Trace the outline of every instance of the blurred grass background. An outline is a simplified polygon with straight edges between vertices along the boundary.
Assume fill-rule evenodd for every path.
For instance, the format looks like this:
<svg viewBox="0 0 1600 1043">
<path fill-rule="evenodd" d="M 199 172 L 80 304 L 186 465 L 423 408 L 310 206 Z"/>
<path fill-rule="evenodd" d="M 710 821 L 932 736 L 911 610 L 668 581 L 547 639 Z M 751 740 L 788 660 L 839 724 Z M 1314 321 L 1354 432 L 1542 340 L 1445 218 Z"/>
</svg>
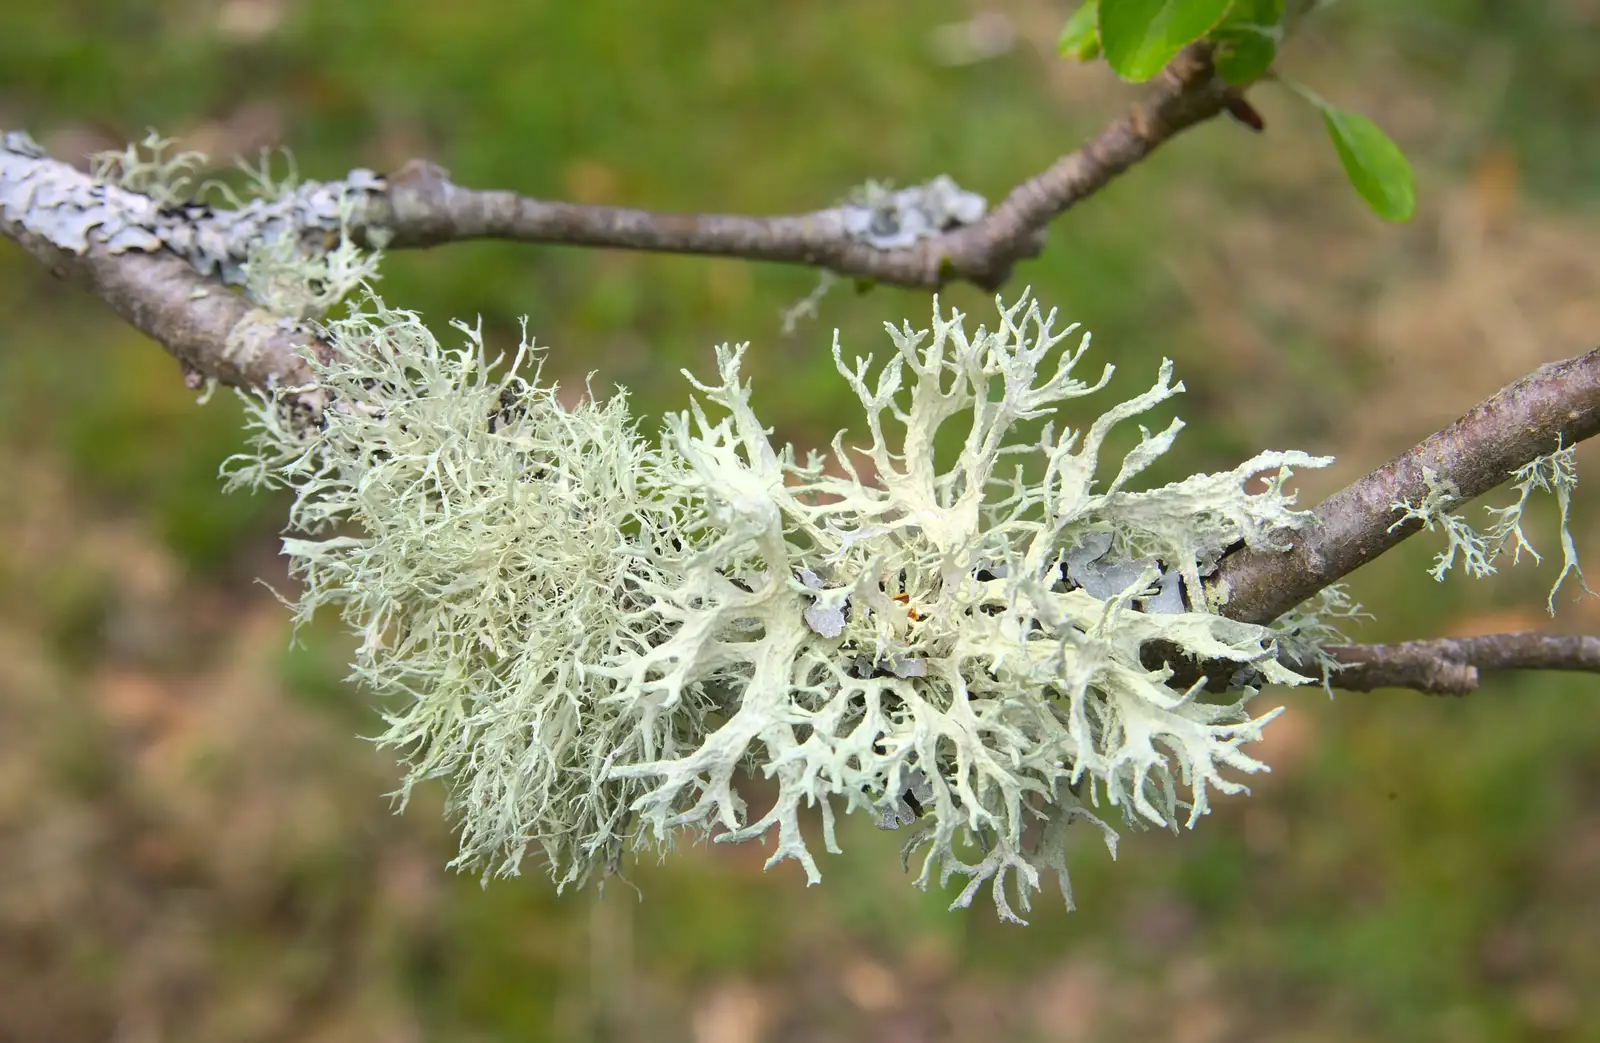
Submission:
<svg viewBox="0 0 1600 1043">
<path fill-rule="evenodd" d="M 168 357 L 7 244 L 0 248 L 0 1040 L 683 1040 L 698 1043 L 823 1040 L 1600 1040 L 1600 687 L 1592 676 L 1499 676 L 1467 700 L 1269 690 L 1261 705 L 1288 704 L 1262 748 L 1274 771 L 1186 836 L 1129 836 L 1116 863 L 1087 833 L 1074 863 L 1078 913 L 1046 898 L 1025 930 L 908 887 L 890 836 L 853 821 L 815 889 L 790 864 L 763 875 L 758 848 L 690 848 L 630 871 L 638 887 L 557 896 L 538 872 L 485 887 L 445 870 L 453 845 L 433 790 L 393 817 L 394 765 L 356 737 L 376 731 L 371 697 L 340 682 L 351 645 L 328 618 L 290 648 L 276 551 L 281 499 L 219 495 L 215 468 L 240 442 L 238 406 L 225 394 L 199 408 Z M 285 143 L 309 178 L 431 157 L 463 183 L 559 198 L 689 210 L 792 212 L 829 204 L 869 177 L 913 183 L 943 172 L 995 199 L 1119 112 L 1137 92 L 1051 54 L 1067 3 L 451 0 L 53 0 L 0 13 L 0 126 L 25 128 L 69 161 L 158 129 L 222 158 Z M 1309 505 L 1540 363 L 1591 348 L 1600 325 L 1600 139 L 1595 133 L 1600 2 L 1347 1 L 1311 21 L 1280 66 L 1338 103 L 1376 117 L 1417 162 L 1421 212 L 1406 228 L 1381 226 L 1345 186 L 1313 114 L 1267 86 L 1253 92 L 1270 125 L 1262 138 L 1223 122 L 1193 130 L 1053 227 L 1048 250 L 1014 277 L 1097 334 L 1090 361 L 1118 364 L 1111 395 L 1148 388 L 1161 356 L 1177 360 L 1187 430 L 1155 479 L 1226 467 L 1263 446 L 1336 453 L 1340 464 L 1301 482 Z M 880 322 L 928 314 L 926 294 L 836 287 L 792 337 L 777 316 L 816 286 L 816 273 L 786 266 L 472 243 L 390 257 L 381 291 L 435 323 L 476 315 L 508 347 L 522 315 L 550 350 L 547 373 L 628 387 L 646 415 L 682 405 L 681 366 L 707 370 L 715 342 L 750 339 L 758 409 L 799 446 L 820 445 L 852 416 L 825 350 L 837 326 L 848 352 L 884 351 Z M 1477 581 L 1423 575 L 1436 544 L 1424 535 L 1354 577 L 1355 593 L 1378 617 L 1355 636 L 1376 641 L 1526 628 L 1600 630 L 1599 603 L 1562 593 L 1554 622 L 1543 615 L 1552 562 Z M 1588 561 L 1600 562 L 1600 458 L 1586 446 L 1573 532 Z M 965 286 L 944 295 L 981 321 L 991 305 Z M 1554 549 L 1554 513 L 1541 503 L 1535 543 Z"/>
</svg>

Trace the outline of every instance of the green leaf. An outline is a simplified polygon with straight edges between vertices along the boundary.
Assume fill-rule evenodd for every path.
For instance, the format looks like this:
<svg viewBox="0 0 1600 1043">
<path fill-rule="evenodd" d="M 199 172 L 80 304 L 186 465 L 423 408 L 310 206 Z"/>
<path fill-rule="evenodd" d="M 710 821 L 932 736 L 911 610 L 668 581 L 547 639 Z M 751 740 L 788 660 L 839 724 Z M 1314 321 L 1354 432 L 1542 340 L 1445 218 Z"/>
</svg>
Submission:
<svg viewBox="0 0 1600 1043">
<path fill-rule="evenodd" d="M 1324 103 L 1321 107 L 1325 124 L 1350 183 L 1380 218 L 1394 223 L 1410 220 L 1415 208 L 1415 189 L 1413 173 L 1409 163 L 1397 145 L 1373 122 L 1358 114 L 1337 109 Z"/>
<path fill-rule="evenodd" d="M 1186 45 L 1202 37 L 1220 22 L 1230 5 L 1231 0 L 1100 0 L 1099 35 L 1108 62 L 1121 78 L 1137 82 L 1146 81 L 1155 75 Z"/>
<path fill-rule="evenodd" d="M 1218 74 L 1230 84 L 1241 85 L 1257 80 L 1271 68 L 1282 36 L 1283 0 L 1235 0 L 1227 15 L 1208 38 L 1219 45 L 1215 61 Z"/>
<path fill-rule="evenodd" d="M 1099 56 L 1101 51 L 1098 26 L 1099 8 L 1098 0 L 1089 0 L 1081 4 L 1068 20 L 1061 33 L 1057 43 L 1058 54 L 1083 62 L 1091 61 Z"/>
</svg>

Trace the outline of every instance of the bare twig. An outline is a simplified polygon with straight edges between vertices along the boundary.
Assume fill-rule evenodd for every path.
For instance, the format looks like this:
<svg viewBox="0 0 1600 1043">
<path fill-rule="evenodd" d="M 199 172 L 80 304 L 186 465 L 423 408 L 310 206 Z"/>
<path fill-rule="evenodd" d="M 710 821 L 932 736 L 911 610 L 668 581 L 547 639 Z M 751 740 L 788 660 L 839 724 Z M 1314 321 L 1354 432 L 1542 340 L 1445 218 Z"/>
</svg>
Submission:
<svg viewBox="0 0 1600 1043">
<path fill-rule="evenodd" d="M 1315 509 L 1313 523 L 1297 531 L 1280 533 L 1277 542 L 1293 545 L 1287 552 L 1241 548 L 1225 556 L 1207 582 L 1208 591 L 1226 593 L 1220 612 L 1235 619 L 1265 624 L 1421 529 L 1415 518 L 1395 527 L 1394 503 L 1421 500 L 1427 492 L 1423 468 L 1455 484 L 1463 504 L 1506 482 L 1513 471 L 1562 445 L 1570 446 L 1600 432 L 1600 347 L 1586 354 L 1544 366 L 1504 388 L 1428 439 L 1329 498 Z"/>
<path fill-rule="evenodd" d="M 715 255 L 820 266 L 845 276 L 907 286 L 930 288 L 961 279 L 992 290 L 1004 282 L 1017 260 L 1036 255 L 1043 246 L 1043 229 L 1053 218 L 1100 189 L 1174 135 L 1223 111 L 1229 88 L 1213 74 L 1210 49 L 1197 44 L 1183 51 L 1161 74 L 1149 96 L 1083 146 L 1016 188 L 996 207 L 977 220 L 895 249 L 884 249 L 846 233 L 845 208 L 774 217 L 667 213 L 536 200 L 505 191 L 475 191 L 455 185 L 437 165 L 411 161 L 389 180 L 389 190 L 370 200 L 364 219 L 392 234 L 391 247 L 424 246 L 483 237 L 595 247 Z"/>
<path fill-rule="evenodd" d="M 1329 646 L 1325 650 L 1348 666 L 1331 675 L 1334 686 L 1351 691 L 1369 691 L 1383 687 L 1404 687 L 1434 694 L 1465 694 L 1477 688 L 1483 672 L 1510 670 L 1561 670 L 1600 673 L 1600 637 L 1523 632 L 1450 639 L 1434 639 L 1382 645 Z"/>
</svg>

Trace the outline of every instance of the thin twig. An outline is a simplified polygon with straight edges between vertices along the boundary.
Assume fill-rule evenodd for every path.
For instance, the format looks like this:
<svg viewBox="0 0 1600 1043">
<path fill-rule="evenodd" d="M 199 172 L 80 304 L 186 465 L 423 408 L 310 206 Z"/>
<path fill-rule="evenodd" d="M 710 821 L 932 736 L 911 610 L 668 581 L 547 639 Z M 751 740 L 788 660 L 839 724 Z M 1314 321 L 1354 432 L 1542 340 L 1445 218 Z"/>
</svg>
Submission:
<svg viewBox="0 0 1600 1043">
<path fill-rule="evenodd" d="M 1149 96 L 1083 146 L 1017 187 L 999 204 L 975 222 L 920 239 L 906 247 L 885 250 L 846 233 L 843 207 L 797 215 L 764 217 L 660 212 L 537 200 L 506 191 L 478 191 L 456 186 L 439 166 L 413 160 L 389 179 L 389 190 L 370 199 L 364 220 L 392 234 L 389 247 L 422 247 L 475 238 L 723 256 L 821 266 L 843 276 L 929 289 L 963 279 L 991 290 L 1003 284 L 1017 260 L 1037 255 L 1043 245 L 1043 229 L 1053 218 L 1093 194 L 1179 132 L 1223 112 L 1228 88 L 1213 72 L 1210 48 L 1197 44 L 1180 53 L 1159 76 Z"/>
<path fill-rule="evenodd" d="M 1444 638 L 1378 645 L 1330 646 L 1324 650 L 1349 666 L 1332 674 L 1332 685 L 1348 691 L 1369 691 L 1384 687 L 1410 688 L 1433 694 L 1463 695 L 1476 689 L 1483 672 L 1511 670 L 1567 670 L 1600 674 L 1600 637 L 1522 632 L 1449 639 Z"/>
<path fill-rule="evenodd" d="M 1207 594 L 1221 615 L 1248 622 L 1267 624 L 1421 529 L 1420 520 L 1395 526 L 1394 503 L 1421 500 L 1427 491 L 1423 468 L 1433 470 L 1436 480 L 1454 482 L 1463 504 L 1506 482 L 1517 469 L 1562 445 L 1567 447 L 1600 432 L 1600 352 L 1600 347 L 1584 355 L 1545 365 L 1501 390 L 1428 439 L 1327 499 L 1313 511 L 1313 521 L 1304 528 L 1276 532 L 1272 542 L 1290 550 L 1254 550 L 1241 546 L 1224 556 L 1206 582 Z M 1170 667 L 1174 672 L 1167 684 L 1182 689 L 1206 677 L 1208 690 L 1224 691 L 1238 664 L 1226 660 L 1201 661 L 1186 657 L 1174 643 L 1159 641 L 1146 645 L 1141 657 L 1148 668 Z M 1467 677 L 1459 666 L 1445 670 L 1459 679 Z"/>
<path fill-rule="evenodd" d="M 848 231 L 844 206 L 797 216 L 759 217 L 663 213 L 535 200 L 504 191 L 476 191 L 456 186 L 438 166 L 414 160 L 386 180 L 358 170 L 347 181 L 312 187 L 330 196 L 348 195 L 356 208 L 350 230 L 396 247 L 419 247 L 483 237 L 584 246 L 715 255 L 816 265 L 842 275 L 916 287 L 934 287 L 961 278 L 992 290 L 1006 279 L 1016 261 L 1039 253 L 1048 221 L 1094 193 L 1180 131 L 1222 112 L 1227 87 L 1213 74 L 1210 49 L 1199 44 L 1183 51 L 1159 77 L 1149 97 L 1078 150 L 1014 189 L 1000 204 L 973 222 L 919 237 L 906 246 L 885 249 Z M 131 324 L 162 344 L 183 365 L 187 379 L 215 378 L 226 384 L 264 388 L 305 383 L 309 373 L 295 346 L 309 336 L 242 301 L 218 280 L 194 271 L 153 237 L 149 246 L 120 241 L 113 250 L 91 221 L 67 249 L 0 211 L 0 234 L 16 241 L 58 275 L 79 280 Z M 39 153 L 37 162 L 64 197 L 75 190 L 99 207 L 138 195 L 120 189 L 90 191 L 87 177 Z M 210 210 L 161 210 L 163 222 L 195 221 L 192 238 L 226 255 L 230 241 L 209 228 Z M 206 257 L 237 266 L 240 256 Z"/>
</svg>

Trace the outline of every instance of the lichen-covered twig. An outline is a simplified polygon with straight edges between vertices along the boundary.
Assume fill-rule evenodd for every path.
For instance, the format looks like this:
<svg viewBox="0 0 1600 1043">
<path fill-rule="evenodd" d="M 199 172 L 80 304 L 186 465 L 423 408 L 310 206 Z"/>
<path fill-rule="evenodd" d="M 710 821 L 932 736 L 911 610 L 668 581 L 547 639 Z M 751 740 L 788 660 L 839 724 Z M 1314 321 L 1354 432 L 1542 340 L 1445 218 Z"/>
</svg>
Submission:
<svg viewBox="0 0 1600 1043">
<path fill-rule="evenodd" d="M 1465 503 L 1506 482 L 1520 467 L 1563 446 L 1571 446 L 1600 432 L 1600 352 L 1600 347 L 1583 355 L 1547 364 L 1504 388 L 1443 429 L 1323 502 L 1314 511 L 1314 523 L 1283 538 L 1292 548 L 1285 553 L 1266 553 L 1242 547 L 1227 555 L 1207 581 L 1208 589 L 1224 599 L 1221 613 L 1248 622 L 1269 622 L 1424 527 L 1421 518 L 1408 517 L 1398 526 L 1395 504 L 1426 500 L 1430 490 L 1425 471 L 1454 484 L 1457 503 Z"/>
<path fill-rule="evenodd" d="M 987 213 L 982 199 L 941 178 L 920 186 L 801 215 L 765 217 L 670 213 L 536 200 L 505 191 L 480 191 L 457 186 L 438 166 L 414 160 L 388 179 L 357 170 L 338 183 L 308 183 L 287 199 L 255 202 L 237 212 L 183 205 L 103 183 L 44 155 L 21 135 L 7 135 L 3 155 L 14 190 L 24 179 L 49 189 L 20 191 L 0 203 L 0 233 L 18 242 L 58 274 L 78 279 L 192 370 L 228 384 L 263 387 L 297 382 L 306 375 L 294 350 L 294 332 L 265 330 L 273 320 L 218 292 L 216 278 L 235 285 L 250 242 L 269 234 L 301 237 L 329 232 L 337 197 L 352 202 L 349 231 L 366 244 L 413 248 L 484 237 L 571 245 L 714 255 L 815 265 L 849 277 L 930 288 L 961 279 L 992 289 L 1005 281 L 1016 261 L 1039 253 L 1048 221 L 1092 194 L 1174 135 L 1223 111 L 1225 87 L 1213 74 L 1208 48 L 1195 45 L 1179 55 L 1157 81 L 1150 96 L 1079 149 L 1017 187 Z M 29 221 L 62 200 L 74 207 L 66 224 Z M 181 254 L 203 274 L 187 273 L 150 252 Z"/>
<path fill-rule="evenodd" d="M 25 135 L 13 132 L 0 137 L 0 230 L 58 276 L 79 281 L 129 323 L 159 343 L 180 362 L 192 384 L 211 378 L 235 386 L 275 389 L 312 383 L 304 349 L 326 354 L 311 330 L 279 308 L 268 310 L 261 300 L 235 294 L 228 286 L 247 283 L 247 273 L 272 261 L 271 244 L 280 238 L 296 249 L 307 236 L 322 240 L 339 230 L 345 192 L 312 184 L 303 191 L 225 212 L 198 205 L 181 205 L 89 175 L 48 157 Z M 316 248 L 329 254 L 325 241 Z"/>
<path fill-rule="evenodd" d="M 1368 691 L 1385 687 L 1408 688 L 1434 694 L 1465 694 L 1477 689 L 1483 672 L 1511 670 L 1561 670 L 1600 673 L 1600 636 L 1555 635 L 1532 632 L 1519 632 L 1461 638 L 1422 640 L 1394 644 L 1327 646 L 1323 650 L 1346 666 L 1334 675 L 1333 685 L 1349 691 Z"/>
<path fill-rule="evenodd" d="M 104 243 L 92 243 L 81 253 L 74 253 L 20 228 L 0 215 L 0 229 L 59 277 L 79 282 L 107 304 L 119 317 L 155 341 L 179 361 L 192 387 L 209 377 L 233 386 L 267 388 L 308 384 L 312 377 L 301 353 L 302 346 L 322 350 L 312 333 L 261 308 L 227 289 L 217 278 L 200 275 L 189 263 L 169 252 L 113 254 Z"/>
<path fill-rule="evenodd" d="M 505 191 L 479 191 L 456 186 L 438 166 L 414 160 L 388 179 L 360 169 L 337 183 L 308 182 L 280 198 L 258 199 L 237 210 L 215 210 L 108 183 L 44 155 L 24 134 L 8 134 L 0 144 L 0 230 L 60 276 L 76 279 L 179 359 L 190 378 L 265 388 L 303 383 L 308 375 L 296 348 L 312 336 L 224 290 L 223 284 L 239 285 L 252 243 L 281 239 L 306 244 L 343 230 L 368 246 L 418 247 L 483 237 L 585 246 L 715 255 L 816 265 L 842 275 L 908 286 L 935 287 L 957 279 L 997 288 L 1020 259 L 1038 254 L 1046 224 L 1184 129 L 1222 112 L 1225 90 L 1213 73 L 1209 49 L 1199 44 L 1182 52 L 1158 79 L 1150 96 L 1079 149 L 1016 188 L 993 210 L 946 178 L 799 216 L 761 217 L 664 213 L 536 200 Z"/>
</svg>

